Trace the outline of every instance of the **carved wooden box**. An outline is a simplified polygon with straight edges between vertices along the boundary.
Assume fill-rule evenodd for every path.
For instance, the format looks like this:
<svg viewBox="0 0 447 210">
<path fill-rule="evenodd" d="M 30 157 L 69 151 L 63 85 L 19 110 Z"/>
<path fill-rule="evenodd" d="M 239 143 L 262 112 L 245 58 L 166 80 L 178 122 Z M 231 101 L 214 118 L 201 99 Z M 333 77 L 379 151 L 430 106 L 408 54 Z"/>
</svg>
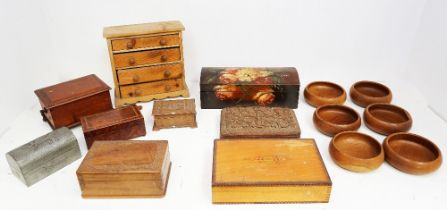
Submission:
<svg viewBox="0 0 447 210">
<path fill-rule="evenodd" d="M 130 139 L 141 136 L 145 136 L 146 134 L 144 119 L 140 111 L 141 107 L 134 105 L 127 106 L 118 108 L 104 112 L 99 113 L 82 117 L 81 122 L 82 128 L 86 142 L 88 148 L 90 148 L 95 141 L 116 140 L 125 140 Z"/>
<path fill-rule="evenodd" d="M 281 68 L 259 67 L 254 68 L 244 67 L 229 68 L 227 67 L 204 67 L 201 71 L 200 87 L 201 109 L 219 109 L 230 106 L 276 106 L 296 109 L 298 105 L 298 99 L 300 83 L 297 70 L 292 67 L 279 67 Z"/>
<path fill-rule="evenodd" d="M 229 107 L 222 109 L 221 113 L 220 134 L 220 138 L 296 138 L 300 138 L 300 128 L 294 112 L 293 110 L 287 108 L 273 107 L 253 107 Z"/>
<path fill-rule="evenodd" d="M 226 140 L 223 139 L 214 141 L 214 154 L 212 182 L 212 203 L 283 203 L 306 202 L 328 202 L 330 196 L 332 183 L 320 155 L 317 147 L 313 139 L 286 139 L 282 140 L 274 139 L 248 139 Z"/>
<path fill-rule="evenodd" d="M 38 138 L 11 151 L 6 154 L 7 161 L 14 175 L 22 181 L 25 185 L 30 186 L 68 165 L 81 157 L 79 146 L 76 138 L 68 128 L 62 127 Z"/>
<path fill-rule="evenodd" d="M 180 96 L 188 97 L 189 93 L 184 78 L 183 50 L 182 39 L 182 32 L 185 28 L 180 21 L 167 21 L 165 22 L 160 22 L 108 27 L 104 28 L 103 35 L 107 40 L 115 87 L 115 105 L 119 107 L 128 104 L 133 104 L 137 102 Z"/>
<path fill-rule="evenodd" d="M 185 99 L 181 100 L 156 101 L 154 103 L 152 114 L 154 117 L 154 123 L 153 130 L 159 130 L 163 128 L 188 127 L 193 127 L 193 128 L 197 127 L 196 118 L 195 103 L 195 99 Z"/>
<path fill-rule="evenodd" d="M 40 89 L 34 91 L 39 99 L 42 108 L 41 113 L 44 121 L 47 121 L 53 129 L 63 127 L 73 127 L 79 124 L 80 117 L 112 109 L 112 105 L 109 91 L 110 87 L 100 80 L 95 74 L 86 76 L 68 81 Z"/>
<path fill-rule="evenodd" d="M 117 197 L 121 198 L 132 197 L 161 197 L 165 195 L 167 187 L 171 164 L 169 154 L 168 145 L 168 141 L 164 140 L 160 141 L 97 141 L 90 149 L 76 172 L 81 189 L 83 198 L 113 198 Z"/>
</svg>

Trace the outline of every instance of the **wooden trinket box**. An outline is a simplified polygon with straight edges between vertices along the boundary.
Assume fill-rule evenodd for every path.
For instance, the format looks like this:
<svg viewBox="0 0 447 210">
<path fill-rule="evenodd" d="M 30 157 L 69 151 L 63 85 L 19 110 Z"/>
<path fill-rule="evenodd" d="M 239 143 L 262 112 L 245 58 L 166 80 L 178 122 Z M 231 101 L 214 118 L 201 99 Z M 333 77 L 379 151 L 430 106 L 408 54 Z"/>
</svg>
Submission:
<svg viewBox="0 0 447 210">
<path fill-rule="evenodd" d="M 161 197 L 165 195 L 171 166 L 168 147 L 168 141 L 164 140 L 158 141 L 134 141 L 97 141 L 90 149 L 76 172 L 81 189 L 83 198 L 110 198 L 119 197 L 123 198 L 130 197 Z"/>
<path fill-rule="evenodd" d="M 184 99 L 182 100 L 155 101 L 154 104 L 152 114 L 154 117 L 154 123 L 153 130 L 159 130 L 163 128 L 191 127 L 196 128 L 197 126 L 196 120 L 195 101 L 194 99 Z"/>
<path fill-rule="evenodd" d="M 300 83 L 298 73 L 296 69 L 292 67 L 271 68 L 267 67 L 260 68 L 260 67 L 255 68 L 241 67 L 232 68 L 224 67 L 204 67 L 201 71 L 200 87 L 201 91 L 201 109 L 220 109 L 225 107 L 238 105 L 247 106 L 273 106 L 286 107 L 295 109 L 298 105 L 298 99 Z"/>
<path fill-rule="evenodd" d="M 182 32 L 185 28 L 180 21 L 168 21 L 166 22 L 160 22 L 108 27 L 104 28 L 103 35 L 107 40 L 112 69 L 113 77 L 115 85 L 115 105 L 119 107 L 128 104 L 133 104 L 139 102 L 180 96 L 189 97 L 188 89 L 184 80 L 183 48 L 182 41 Z"/>
<path fill-rule="evenodd" d="M 118 108 L 104 112 L 86 116 L 81 118 L 81 123 L 87 146 L 89 149 L 95 141 L 116 140 L 125 140 L 130 139 L 141 136 L 145 136 L 146 134 L 144 119 L 140 111 L 141 107 L 134 105 L 127 106 Z"/>
<path fill-rule="evenodd" d="M 112 109 L 112 105 L 109 91 L 110 87 L 108 86 L 94 74 L 86 76 L 51 86 L 36 90 L 35 93 L 39 99 L 42 108 L 41 113 L 43 120 L 48 122 L 53 129 L 64 127 L 68 127 L 70 128 L 79 125 L 80 117 Z"/>
<path fill-rule="evenodd" d="M 11 151 L 6 154 L 6 158 L 13 174 L 27 186 L 30 186 L 52 174 L 73 162 L 81 157 L 79 146 L 76 138 L 72 132 L 67 127 L 62 127 L 38 138 Z"/>
<path fill-rule="evenodd" d="M 222 109 L 221 113 L 220 134 L 220 138 L 300 138 L 300 128 L 294 112 L 293 110 L 287 108 L 273 107 L 229 107 Z"/>
<path fill-rule="evenodd" d="M 328 202 L 330 196 L 332 183 L 324 165 L 317 147 L 313 139 L 245 139 L 229 140 L 221 139 L 214 142 L 214 153 L 212 183 L 212 202 L 217 204 L 234 203 L 263 203 Z"/>
</svg>

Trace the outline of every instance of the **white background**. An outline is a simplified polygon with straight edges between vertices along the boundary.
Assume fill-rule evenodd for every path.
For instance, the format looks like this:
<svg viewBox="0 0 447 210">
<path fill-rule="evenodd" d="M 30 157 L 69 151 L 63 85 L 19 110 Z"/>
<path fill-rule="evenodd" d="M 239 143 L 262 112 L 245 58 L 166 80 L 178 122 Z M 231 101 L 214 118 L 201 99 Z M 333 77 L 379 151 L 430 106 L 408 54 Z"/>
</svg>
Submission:
<svg viewBox="0 0 447 210">
<path fill-rule="evenodd" d="M 380 81 L 389 86 L 394 94 L 393 103 L 403 106 L 413 115 L 414 125 L 411 131 L 427 137 L 436 142 L 443 152 L 447 151 L 446 124 L 441 118 L 447 118 L 446 82 L 447 72 L 447 1 L 439 0 L 365 0 L 263 1 L 182 1 L 178 0 L 140 1 L 100 1 L 0 0 L 0 60 L 2 64 L 0 82 L 2 97 L 0 101 L 0 155 L 51 130 L 41 121 L 35 89 L 92 73 L 96 74 L 112 87 L 112 77 L 106 43 L 102 36 L 102 27 L 107 26 L 168 20 L 181 20 L 185 26 L 184 41 L 185 71 L 191 94 L 199 104 L 199 75 L 202 66 L 293 66 L 298 68 L 303 86 L 314 80 L 328 80 L 341 84 L 347 91 L 353 82 L 364 79 Z M 191 207 L 202 209 L 216 208 L 241 209 L 287 208 L 330 209 L 375 209 L 389 207 L 412 209 L 423 208 L 441 209 L 447 190 L 446 167 L 442 166 L 436 173 L 424 176 L 412 176 L 400 172 L 385 163 L 376 171 L 365 174 L 352 173 L 341 169 L 332 162 L 327 151 L 330 138 L 317 132 L 311 122 L 313 108 L 306 104 L 301 96 L 297 116 L 302 128 L 302 136 L 315 138 L 334 184 L 330 204 L 266 205 L 211 205 L 211 172 L 213 139 L 218 138 L 219 110 L 202 110 L 197 105 L 199 129 L 174 129 L 152 132 L 151 102 L 143 105 L 148 135 L 138 139 L 168 139 L 172 154 L 173 166 L 167 196 L 160 199 L 85 200 L 80 198 L 80 192 L 74 172 L 80 164 L 80 160 L 29 188 L 24 187 L 10 172 L 5 159 L 0 159 L 0 205 L 6 209 L 58 209 L 62 206 L 67 209 L 123 209 L 164 208 L 169 209 Z M 83 155 L 87 151 L 80 127 L 73 129 L 80 142 Z M 363 126 L 361 130 L 382 141 L 384 137 L 373 133 Z M 360 112 L 364 111 L 348 100 L 347 104 Z"/>
</svg>

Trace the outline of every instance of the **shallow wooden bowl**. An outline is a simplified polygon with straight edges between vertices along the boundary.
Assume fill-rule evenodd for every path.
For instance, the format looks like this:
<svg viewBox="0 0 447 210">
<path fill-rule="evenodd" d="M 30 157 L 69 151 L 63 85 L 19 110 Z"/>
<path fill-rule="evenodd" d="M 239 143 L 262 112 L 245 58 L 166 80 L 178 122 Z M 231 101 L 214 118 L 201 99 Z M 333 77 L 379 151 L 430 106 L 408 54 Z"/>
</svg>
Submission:
<svg viewBox="0 0 447 210">
<path fill-rule="evenodd" d="M 347 131 L 345 132 L 341 132 L 334 136 L 330 143 L 329 147 L 329 151 L 332 158 L 339 166 L 348 170 L 356 172 L 368 172 L 373 170 L 379 167 L 383 163 L 384 159 L 384 153 L 381 144 L 371 136 L 359 132 L 351 131 Z"/>
<path fill-rule="evenodd" d="M 336 104 L 343 104 L 346 100 L 346 93 L 344 89 L 340 86 L 334 83 L 325 81 L 316 81 L 307 85 L 304 91 L 304 96 L 307 103 L 315 107 L 318 107 L 323 105 Z"/>
<path fill-rule="evenodd" d="M 352 131 L 356 130 L 360 127 L 361 123 L 360 116 L 356 111 L 349 107 L 341 105 L 325 105 L 317 108 L 314 113 L 313 117 L 313 121 L 315 126 L 318 130 L 324 134 L 329 136 L 333 136 L 338 133 L 345 131 Z"/>
<path fill-rule="evenodd" d="M 376 103 L 390 103 L 392 99 L 392 94 L 390 89 L 386 86 L 382 84 L 376 82 L 370 81 L 359 81 L 352 85 L 350 89 L 350 96 L 352 101 L 356 104 L 362 107 L 365 107 L 371 104 Z"/>
<path fill-rule="evenodd" d="M 364 120 L 366 125 L 372 130 L 376 132 L 384 135 L 388 135 L 392 133 L 407 131 L 411 128 L 412 124 L 412 119 L 410 115 L 407 111 L 402 108 L 395 105 L 379 103 L 375 104 L 372 104 L 366 107 L 364 111 Z"/>
<path fill-rule="evenodd" d="M 432 172 L 438 169 L 442 162 L 442 157 L 441 152 L 435 144 L 429 140 L 421 136 L 410 133 L 401 132 L 389 135 L 383 142 L 383 146 L 385 153 L 387 162 L 396 168 L 404 172 L 412 174 L 424 174 Z"/>
</svg>

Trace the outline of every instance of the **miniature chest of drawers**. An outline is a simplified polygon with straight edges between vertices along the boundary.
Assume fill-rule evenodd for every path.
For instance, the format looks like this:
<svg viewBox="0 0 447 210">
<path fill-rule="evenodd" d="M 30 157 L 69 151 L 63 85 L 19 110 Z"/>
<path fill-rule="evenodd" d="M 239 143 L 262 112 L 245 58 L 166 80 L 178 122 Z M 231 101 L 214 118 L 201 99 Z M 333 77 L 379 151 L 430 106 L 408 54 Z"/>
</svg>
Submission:
<svg viewBox="0 0 447 210">
<path fill-rule="evenodd" d="M 103 34 L 107 40 L 113 75 L 115 86 L 115 105 L 119 107 L 127 104 L 171 97 L 184 96 L 189 97 L 188 89 L 184 80 L 183 48 L 182 43 L 182 32 L 185 28 L 180 21 L 168 21 L 166 22 L 160 22 L 130 25 L 105 27 Z"/>
<path fill-rule="evenodd" d="M 195 99 L 185 99 L 183 100 L 175 100 L 159 101 L 155 101 L 152 113 L 154 117 L 154 123 L 153 130 L 159 130 L 163 128 L 188 127 L 193 127 L 193 128 L 197 127 L 196 118 L 195 103 Z"/>
</svg>

